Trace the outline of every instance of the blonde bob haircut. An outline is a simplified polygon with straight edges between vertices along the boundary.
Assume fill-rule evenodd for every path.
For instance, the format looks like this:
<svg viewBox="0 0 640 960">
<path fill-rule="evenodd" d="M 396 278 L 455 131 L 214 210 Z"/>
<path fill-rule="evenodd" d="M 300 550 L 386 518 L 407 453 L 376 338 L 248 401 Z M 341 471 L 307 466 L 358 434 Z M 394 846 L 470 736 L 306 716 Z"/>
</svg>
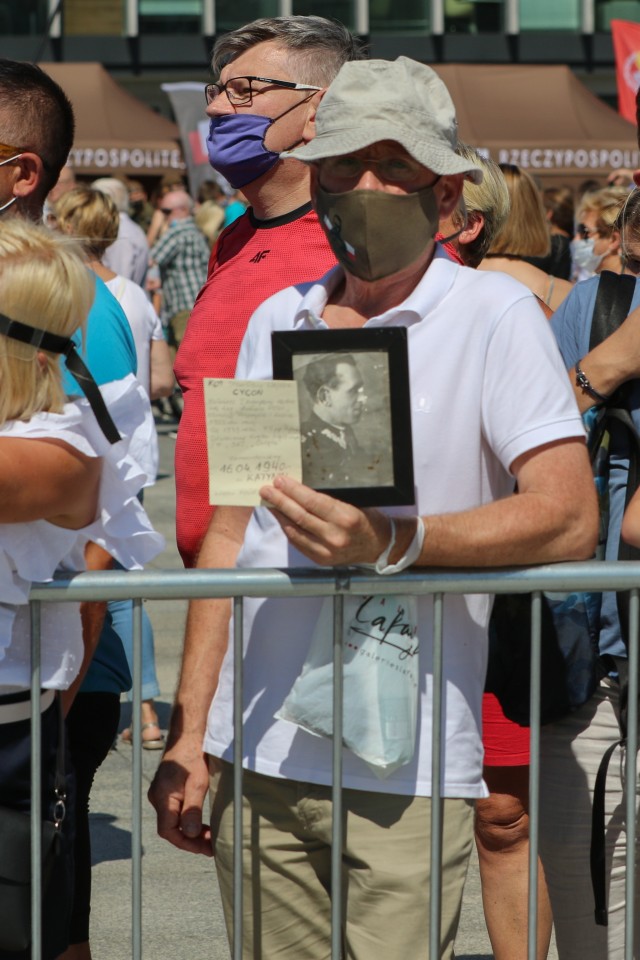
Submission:
<svg viewBox="0 0 640 960">
<path fill-rule="evenodd" d="M 54 205 L 54 212 L 59 229 L 80 241 L 85 249 L 88 259 L 100 260 L 108 247 L 117 239 L 120 215 L 113 199 L 105 193 L 93 188 L 81 186 L 65 193 Z"/>
<path fill-rule="evenodd" d="M 4 222 L 0 231 L 0 311 L 11 319 L 69 338 L 85 321 L 94 298 L 94 279 L 84 262 L 81 250 L 73 240 L 59 236 L 46 228 L 17 218 L 10 218 Z M 0 425 L 10 420 L 28 420 L 39 412 L 61 413 L 65 402 L 58 356 L 0 334 Z M 38 355 L 46 357 L 46 363 L 41 362 Z"/>
<path fill-rule="evenodd" d="M 576 216 L 577 222 L 581 223 L 585 213 L 593 213 L 596 217 L 596 229 L 601 236 L 606 238 L 611 236 L 617 219 L 625 203 L 629 198 L 629 190 L 624 187 L 607 187 L 584 195 L 579 205 Z"/>
<path fill-rule="evenodd" d="M 493 256 L 508 255 L 514 257 L 544 257 L 549 255 L 551 247 L 550 232 L 540 192 L 532 178 L 516 165 L 500 164 L 509 194 L 510 202 L 510 213 L 505 223 L 495 238 L 488 252 Z"/>
<path fill-rule="evenodd" d="M 506 221 L 509 214 L 510 200 L 504 177 L 498 165 L 491 158 L 484 157 L 469 145 L 459 142 L 455 152 L 464 159 L 480 166 L 483 172 L 482 182 L 477 184 L 469 180 L 464 180 L 462 199 L 468 215 L 480 212 L 483 216 L 484 226 L 478 237 L 470 243 L 460 244 L 460 254 L 466 265 L 476 267 L 484 258 L 495 237 Z M 452 219 L 457 227 L 463 229 L 465 221 L 463 210 L 457 209 Z"/>
</svg>

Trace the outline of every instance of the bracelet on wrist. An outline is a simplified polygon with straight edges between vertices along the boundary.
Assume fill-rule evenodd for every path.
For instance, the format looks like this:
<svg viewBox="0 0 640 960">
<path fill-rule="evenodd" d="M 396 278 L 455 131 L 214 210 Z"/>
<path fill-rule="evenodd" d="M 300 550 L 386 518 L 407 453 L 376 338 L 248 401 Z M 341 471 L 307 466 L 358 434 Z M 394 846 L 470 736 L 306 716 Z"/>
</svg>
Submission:
<svg viewBox="0 0 640 960">
<path fill-rule="evenodd" d="M 425 525 L 423 520 L 419 515 L 416 519 L 417 523 L 414 535 L 404 555 L 395 564 L 388 564 L 389 557 L 396 543 L 396 523 L 390 516 L 391 532 L 390 542 L 387 547 L 378 558 L 374 567 L 377 574 L 387 575 L 399 572 L 414 564 L 421 554 L 425 535 Z"/>
<path fill-rule="evenodd" d="M 585 373 L 582 371 L 581 367 L 582 359 L 575 364 L 575 384 L 585 393 L 597 402 L 606 403 L 610 398 L 610 397 L 601 393 L 594 388 Z"/>
</svg>

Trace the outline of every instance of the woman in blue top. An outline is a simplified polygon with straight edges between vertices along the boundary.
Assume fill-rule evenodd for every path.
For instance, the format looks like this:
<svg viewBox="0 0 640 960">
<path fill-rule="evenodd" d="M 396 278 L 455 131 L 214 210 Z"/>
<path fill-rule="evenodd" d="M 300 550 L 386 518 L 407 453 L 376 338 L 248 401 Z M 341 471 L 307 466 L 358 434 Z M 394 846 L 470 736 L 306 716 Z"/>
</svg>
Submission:
<svg viewBox="0 0 640 960">
<path fill-rule="evenodd" d="M 625 851 L 623 761 L 618 749 L 609 766 L 605 797 L 606 865 L 606 896 L 609 912 L 608 927 L 594 923 L 594 902 L 590 873 L 591 822 L 595 776 L 606 749 L 619 740 L 620 671 L 624 672 L 627 651 L 620 624 L 615 593 L 602 593 L 599 646 L 603 676 L 591 700 L 562 720 L 541 728 L 540 850 L 552 904 L 559 960 L 589 960 L 603 957 L 616 958 L 624 957 L 625 921 Z M 611 336 L 590 351 L 590 334 L 599 281 L 598 275 L 577 284 L 552 318 L 552 326 L 576 391 L 576 397 L 588 427 L 600 405 L 625 383 L 625 403 L 638 432 L 640 428 L 640 313 L 640 228 L 640 190 L 621 196 L 619 212 L 611 230 L 619 235 L 623 272 L 636 278 L 631 314 Z M 627 434 L 611 431 L 610 473 L 608 479 L 609 520 L 605 559 L 617 561 L 629 466 Z M 639 955 L 640 931 L 636 923 L 634 955 Z"/>
</svg>

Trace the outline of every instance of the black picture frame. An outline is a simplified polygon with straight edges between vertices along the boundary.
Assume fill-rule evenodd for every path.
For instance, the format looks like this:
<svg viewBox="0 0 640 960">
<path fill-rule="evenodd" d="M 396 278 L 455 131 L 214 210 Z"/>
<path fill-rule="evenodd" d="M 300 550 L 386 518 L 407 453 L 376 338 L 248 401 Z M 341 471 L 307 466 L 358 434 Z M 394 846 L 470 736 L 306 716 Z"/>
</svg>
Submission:
<svg viewBox="0 0 640 960">
<path fill-rule="evenodd" d="M 415 501 L 408 358 L 406 327 L 363 329 L 273 331 L 272 337 L 273 380 L 297 380 L 301 426 L 301 447 L 303 463 L 303 482 L 315 489 L 360 507 L 413 505 Z M 350 422 L 337 427 L 324 419 L 328 406 L 332 417 L 358 417 Z M 354 394 L 359 405 L 354 413 Z"/>
</svg>

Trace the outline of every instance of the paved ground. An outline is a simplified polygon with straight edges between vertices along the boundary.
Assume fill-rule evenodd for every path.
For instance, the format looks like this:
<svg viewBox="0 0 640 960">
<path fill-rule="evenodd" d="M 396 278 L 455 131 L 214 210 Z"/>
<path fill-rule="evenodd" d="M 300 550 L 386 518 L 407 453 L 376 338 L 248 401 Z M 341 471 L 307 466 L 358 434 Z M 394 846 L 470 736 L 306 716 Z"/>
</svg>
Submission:
<svg viewBox="0 0 640 960">
<path fill-rule="evenodd" d="M 183 854 L 156 837 L 153 812 L 145 797 L 143 811 L 143 956 L 155 960 L 220 960 L 229 956 L 217 893 L 216 880 L 212 860 Z M 131 857 L 131 748 L 121 744 L 109 756 L 96 776 L 91 802 L 91 820 L 94 864 L 93 879 L 92 947 L 94 960 L 129 960 L 131 956 Z M 186 603 L 157 601 L 148 603 L 148 611 L 154 625 L 158 674 L 162 692 L 157 704 L 162 725 L 166 727 L 178 669 Z M 151 518 L 167 539 L 167 549 L 152 565 L 158 569 L 179 569 L 181 565 L 175 546 L 173 527 L 174 517 L 173 440 L 167 435 L 172 426 L 161 427 L 161 477 L 144 500 Z M 473 861 L 468 879 L 456 952 L 458 960 L 486 960 L 492 956 L 482 913 L 477 865 Z M 145 785 L 149 784 L 159 760 L 158 752 L 143 751 Z M 128 725 L 130 709 L 124 702 L 120 727 Z"/>
</svg>

